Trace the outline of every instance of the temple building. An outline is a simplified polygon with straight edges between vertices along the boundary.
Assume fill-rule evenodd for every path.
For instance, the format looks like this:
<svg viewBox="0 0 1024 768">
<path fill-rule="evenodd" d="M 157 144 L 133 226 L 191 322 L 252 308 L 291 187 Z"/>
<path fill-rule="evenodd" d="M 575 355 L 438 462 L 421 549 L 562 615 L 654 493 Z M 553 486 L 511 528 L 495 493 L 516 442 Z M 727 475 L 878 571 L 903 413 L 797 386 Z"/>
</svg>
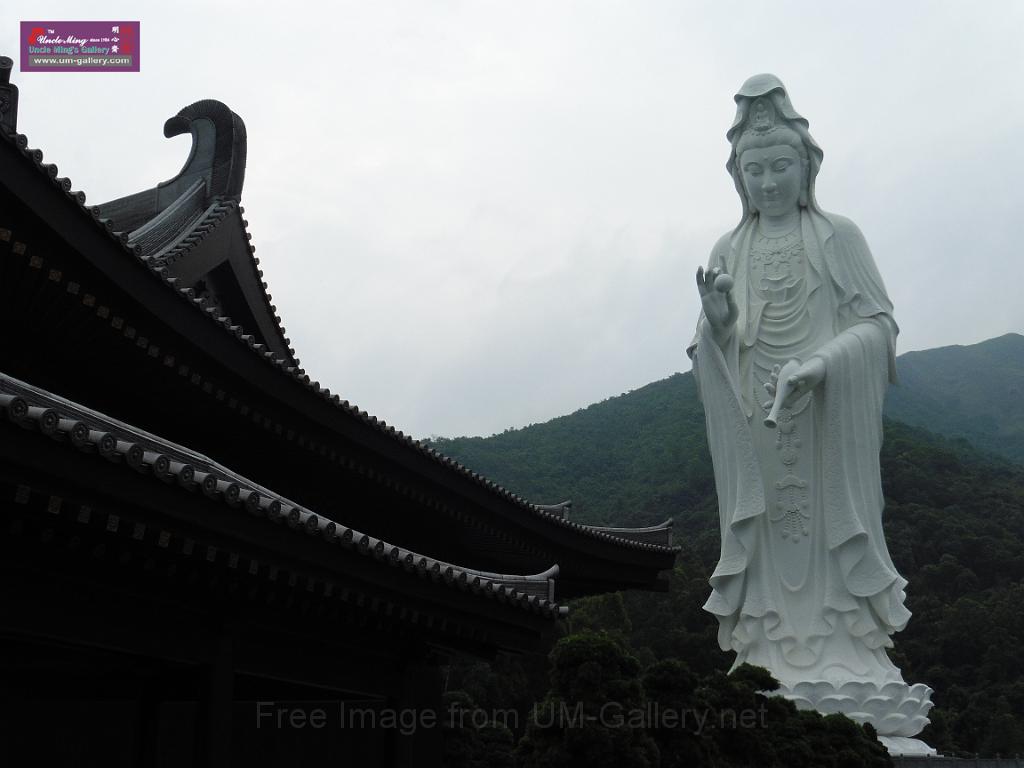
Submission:
<svg viewBox="0 0 1024 768">
<path fill-rule="evenodd" d="M 18 95 L 7 58 L 0 63 L 0 672 L 6 756 L 36 754 L 36 764 L 170 765 L 438 765 L 440 729 L 324 728 L 282 722 L 275 707 L 291 702 L 368 702 L 379 708 L 428 710 L 440 703 L 443 670 L 451 654 L 545 653 L 555 639 L 567 598 L 624 589 L 664 589 L 679 548 L 672 547 L 670 523 L 647 529 L 599 528 L 569 520 L 565 507 L 532 504 L 333 394 L 306 375 L 275 309 L 240 206 L 246 162 L 244 122 L 220 101 L 198 101 L 165 122 L 164 135 L 192 134 L 192 151 L 178 176 L 138 193 L 95 206 L 17 130 Z"/>
</svg>

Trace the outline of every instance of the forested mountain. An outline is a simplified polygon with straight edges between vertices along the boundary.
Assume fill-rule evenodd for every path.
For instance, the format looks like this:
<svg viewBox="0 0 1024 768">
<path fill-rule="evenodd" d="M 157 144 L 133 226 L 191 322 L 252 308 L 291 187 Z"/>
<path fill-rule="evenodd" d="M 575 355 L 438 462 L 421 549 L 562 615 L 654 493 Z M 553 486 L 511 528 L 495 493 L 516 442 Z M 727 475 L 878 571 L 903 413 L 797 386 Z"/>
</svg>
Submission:
<svg viewBox="0 0 1024 768">
<path fill-rule="evenodd" d="M 886 410 L 889 417 L 948 436 L 966 438 L 977 447 L 1024 462 L 1024 336 L 1017 334 L 1006 335 L 970 346 L 952 346 L 904 354 L 898 358 L 899 385 L 891 388 L 887 398 Z"/>
<path fill-rule="evenodd" d="M 548 422 L 486 438 L 436 439 L 435 448 L 537 503 L 556 503 L 570 498 L 574 501 L 573 518 L 581 521 L 638 525 L 660 522 L 679 504 L 689 509 L 700 504 L 714 487 L 704 433 L 704 415 L 691 374 L 680 374 Z M 657 502 L 672 497 L 671 507 Z"/>
<path fill-rule="evenodd" d="M 899 361 L 903 388 L 891 390 L 889 412 L 956 436 L 946 438 L 887 418 L 882 456 L 886 536 L 895 564 L 909 581 L 908 606 L 915 616 L 899 636 L 892 656 L 909 681 L 929 683 L 935 690 L 932 723 L 922 736 L 941 751 L 991 754 L 1024 752 L 1024 470 L 1019 449 L 1024 445 L 1024 411 L 1019 402 L 1024 383 L 1024 336 L 1010 335 L 969 347 L 951 347 L 905 355 Z M 732 657 L 717 650 L 714 619 L 701 610 L 718 550 L 718 528 L 713 476 L 704 433 L 704 418 L 691 374 L 680 374 L 554 420 L 490 437 L 437 440 L 435 447 L 529 499 L 544 503 L 573 499 L 573 520 L 639 526 L 674 517 L 676 538 L 683 548 L 669 594 L 634 593 L 580 601 L 571 617 L 571 630 L 605 630 L 617 635 L 645 667 L 673 658 L 685 660 L 694 674 L 709 675 L 728 668 Z"/>
</svg>

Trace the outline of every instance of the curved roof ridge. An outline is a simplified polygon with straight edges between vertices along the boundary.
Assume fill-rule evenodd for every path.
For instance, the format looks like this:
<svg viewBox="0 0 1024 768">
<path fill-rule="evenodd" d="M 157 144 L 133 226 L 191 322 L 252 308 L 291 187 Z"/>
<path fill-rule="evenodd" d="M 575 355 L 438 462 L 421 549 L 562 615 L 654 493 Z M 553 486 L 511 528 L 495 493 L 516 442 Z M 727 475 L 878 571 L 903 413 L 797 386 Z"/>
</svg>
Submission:
<svg viewBox="0 0 1024 768">
<path fill-rule="evenodd" d="M 129 232 L 129 245 L 141 244 L 145 258 L 151 258 L 186 235 L 193 227 L 195 222 L 203 213 L 203 202 L 205 186 L 202 179 L 196 179 L 193 184 L 183 191 L 179 197 L 149 220 Z"/>
<path fill-rule="evenodd" d="M 155 266 L 166 267 L 176 262 L 195 248 L 225 218 L 232 208 L 237 207 L 237 201 L 216 198 L 183 230 L 177 234 L 176 238 L 168 242 L 159 250 L 148 253 L 144 257 Z"/>
<path fill-rule="evenodd" d="M 554 618 L 567 613 L 553 600 L 553 581 L 558 572 L 557 565 L 538 575 L 499 574 L 465 568 L 391 544 L 327 518 L 223 466 L 202 454 L 0 372 L 0 407 L 12 422 L 37 429 L 47 436 L 64 441 L 69 447 L 117 462 L 136 472 L 149 473 L 155 481 L 174 483 L 189 491 L 199 490 L 208 497 L 275 522 L 285 522 L 290 529 L 321 537 L 329 543 L 336 543 L 381 561 L 456 588 L 469 589 L 488 598 L 499 598 L 523 609 Z M 544 583 L 546 598 L 529 587 L 538 582 Z"/>
<path fill-rule="evenodd" d="M 669 518 L 661 523 L 655 525 L 643 527 L 624 527 L 608 526 L 586 525 L 590 529 L 611 532 L 648 533 L 663 531 L 671 529 L 674 523 L 673 518 Z"/>
<path fill-rule="evenodd" d="M 672 547 L 673 525 L 673 518 L 669 518 L 658 525 L 634 528 L 624 527 L 587 525 L 587 528 L 593 531 L 648 544 L 654 544 L 665 547 Z"/>
</svg>

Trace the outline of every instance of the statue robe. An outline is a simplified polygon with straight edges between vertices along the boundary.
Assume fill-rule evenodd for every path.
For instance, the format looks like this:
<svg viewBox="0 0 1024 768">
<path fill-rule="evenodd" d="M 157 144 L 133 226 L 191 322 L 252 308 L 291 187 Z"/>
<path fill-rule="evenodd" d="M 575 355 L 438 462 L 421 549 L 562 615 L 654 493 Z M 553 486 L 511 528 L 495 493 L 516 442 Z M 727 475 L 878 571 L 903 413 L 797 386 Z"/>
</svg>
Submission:
<svg viewBox="0 0 1024 768">
<path fill-rule="evenodd" d="M 890 635 L 904 627 L 911 615 L 904 605 L 906 581 L 898 574 L 887 551 L 881 523 L 883 504 L 878 457 L 882 440 L 882 407 L 886 388 L 895 378 L 895 342 L 898 329 L 892 318 L 892 306 L 863 236 L 851 220 L 802 208 L 800 224 L 806 258 L 804 275 L 807 309 L 817 343 L 813 354 L 825 360 L 826 379 L 811 395 L 815 446 L 810 471 L 812 488 L 810 522 L 814 528 L 808 587 L 796 598 L 778 583 L 781 562 L 770 562 L 772 528 L 767 510 L 764 437 L 761 404 L 755 402 L 754 359 L 766 304 L 750 286 L 749 258 L 758 220 L 753 216 L 715 245 L 709 265 L 733 276 L 739 317 L 730 338 L 720 347 L 702 313 L 694 340 L 688 349 L 705 412 L 720 512 L 721 550 L 705 609 L 718 616 L 721 649 L 737 651 L 737 664 L 747 661 L 765 666 L 784 682 L 810 673 L 838 681 L 851 676 L 881 681 L 902 679 L 883 651 L 892 645 Z M 778 603 L 797 600 L 796 611 Z"/>
</svg>

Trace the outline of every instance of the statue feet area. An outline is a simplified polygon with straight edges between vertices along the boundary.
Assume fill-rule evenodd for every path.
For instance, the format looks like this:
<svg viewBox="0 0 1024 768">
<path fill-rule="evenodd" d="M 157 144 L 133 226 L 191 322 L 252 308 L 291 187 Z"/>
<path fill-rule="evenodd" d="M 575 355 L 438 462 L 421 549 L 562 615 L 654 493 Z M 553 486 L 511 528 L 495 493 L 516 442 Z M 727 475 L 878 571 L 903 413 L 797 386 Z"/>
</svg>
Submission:
<svg viewBox="0 0 1024 768">
<path fill-rule="evenodd" d="M 824 714 L 842 713 L 861 724 L 869 723 L 875 728 L 880 740 L 893 755 L 935 755 L 936 751 L 915 737 L 928 724 L 927 714 L 933 705 L 930 699 L 933 690 L 925 684 L 908 685 L 901 681 L 891 681 L 880 685 L 872 682 L 851 681 L 838 685 L 829 681 L 802 681 L 791 685 L 781 684 L 777 693 L 794 702 L 798 708 L 818 711 Z"/>
<path fill-rule="evenodd" d="M 879 736 L 879 740 L 892 756 L 906 756 L 911 757 L 926 756 L 937 756 L 936 750 L 928 745 L 920 739 L 903 737 L 891 737 Z"/>
</svg>

